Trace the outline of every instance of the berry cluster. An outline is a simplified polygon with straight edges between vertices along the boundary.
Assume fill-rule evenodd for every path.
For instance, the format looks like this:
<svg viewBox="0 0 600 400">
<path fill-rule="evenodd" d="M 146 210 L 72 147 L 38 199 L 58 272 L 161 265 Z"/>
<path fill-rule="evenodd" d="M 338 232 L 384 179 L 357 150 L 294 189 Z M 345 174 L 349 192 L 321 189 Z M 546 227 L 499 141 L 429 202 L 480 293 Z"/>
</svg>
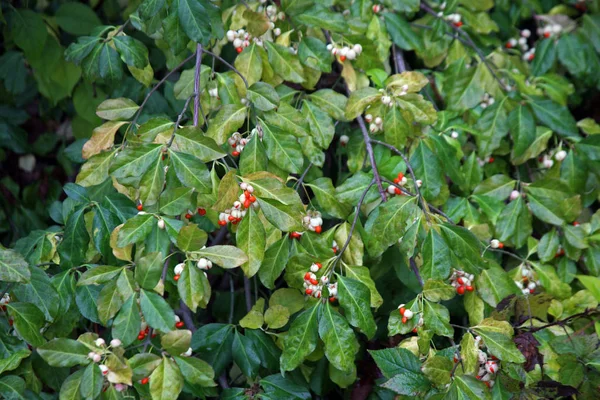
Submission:
<svg viewBox="0 0 600 400">
<path fill-rule="evenodd" d="M 328 276 L 323 276 L 320 281 L 317 278 L 316 274 L 322 267 L 322 263 L 313 263 L 309 269 L 311 270 L 304 275 L 304 282 L 305 294 L 317 298 L 321 298 L 323 285 L 328 282 Z"/>
<path fill-rule="evenodd" d="M 492 239 L 490 242 L 490 247 L 494 249 L 502 249 L 504 248 L 504 244 L 498 240 L 496 239 Z"/>
<path fill-rule="evenodd" d="M 450 278 L 450 282 L 452 286 L 456 289 L 457 294 L 464 295 L 466 291 L 473 292 L 474 288 L 473 284 L 474 276 L 473 274 L 468 274 L 463 271 L 454 269 L 452 274 Z"/>
<path fill-rule="evenodd" d="M 374 118 L 372 114 L 366 114 L 364 118 L 366 122 L 370 124 L 369 129 L 370 133 L 375 133 L 379 132 L 383 130 L 383 120 L 380 116 L 375 117 Z"/>
<path fill-rule="evenodd" d="M 246 214 L 247 210 L 250 206 L 258 207 L 258 203 L 256 203 L 256 197 L 252 193 L 254 192 L 254 188 L 250 185 L 244 182 L 240 183 L 240 187 L 244 192 L 240 195 L 239 200 L 234 202 L 232 209 L 227 209 L 223 212 L 219 214 L 219 218 L 218 225 L 225 226 L 229 222 L 235 224 L 239 223 Z"/>
<path fill-rule="evenodd" d="M 499 370 L 499 360 L 493 355 L 489 356 L 484 350 L 478 349 L 478 355 L 479 369 L 477 374 L 476 379 L 480 380 L 485 383 L 488 388 L 492 388 L 495 382 L 494 378 Z M 482 347 L 482 340 L 480 336 L 476 336 L 475 341 L 477 347 Z"/>
<path fill-rule="evenodd" d="M 269 20 L 269 28 L 263 36 L 259 37 L 254 37 L 243 29 L 240 29 L 236 31 L 232 30 L 227 31 L 226 36 L 227 40 L 232 43 L 237 53 L 241 53 L 245 47 L 249 46 L 251 42 L 255 42 L 258 46 L 263 46 L 264 36 L 270 32 L 275 36 L 281 35 L 281 29 L 275 27 L 275 22 L 278 20 L 285 20 L 285 13 L 277 11 L 277 7 L 273 5 L 270 5 L 265 8 L 261 5 L 257 11 L 260 12 L 265 11 L 266 14 Z"/>
<path fill-rule="evenodd" d="M 303 224 L 306 228 L 319 234 L 322 232 L 322 228 L 323 220 L 321 216 L 321 213 L 317 211 L 313 211 L 309 210 L 306 215 L 303 219 Z"/>
<path fill-rule="evenodd" d="M 197 266 L 199 269 L 204 271 L 209 270 L 212 268 L 212 262 L 209 260 L 205 258 L 200 258 L 197 263 Z M 186 266 L 186 264 L 184 263 L 178 263 L 174 268 L 174 280 L 177 281 L 179 280 L 182 273 Z"/>
<path fill-rule="evenodd" d="M 328 283 L 328 287 L 327 285 L 329 296 L 329 300 L 332 304 L 337 298 L 338 292 L 338 286 L 337 282 L 333 283 Z M 323 276 L 322 281 L 324 277 Z"/>
<path fill-rule="evenodd" d="M 445 16 L 446 20 L 450 21 L 455 27 L 459 28 L 463 26 L 462 18 L 460 14 L 455 13 Z M 441 16 L 439 13 L 437 14 Z"/>
<path fill-rule="evenodd" d="M 351 60 L 357 59 L 355 58 L 362 53 L 362 46 L 359 44 L 355 44 L 352 46 L 339 46 L 334 43 L 327 44 L 327 50 L 331 52 L 331 54 L 335 56 L 339 56 L 339 60 L 343 63 L 346 59 Z"/>
<path fill-rule="evenodd" d="M 337 254 L 339 250 L 339 248 L 337 242 L 334 240 L 333 239 L 332 245 L 332 249 L 334 254 Z"/>
<path fill-rule="evenodd" d="M 206 214 L 206 209 L 199 207 L 197 210 L 197 214 L 201 216 L 207 215 Z M 193 217 L 194 213 L 192 210 L 188 210 L 185 215 L 185 218 L 189 220 L 190 219 Z"/>
<path fill-rule="evenodd" d="M 494 104 L 495 103 L 495 99 L 489 93 L 485 93 L 484 96 L 483 100 L 480 104 L 481 108 L 484 109 Z"/>
<path fill-rule="evenodd" d="M 407 322 L 413 318 L 414 318 L 415 314 L 411 310 L 406 308 L 404 304 L 400 304 L 398 307 L 399 312 L 402 317 L 401 321 L 402 321 L 403 324 L 409 323 Z M 416 325 L 421 326 L 423 325 L 423 319 L 421 315 L 419 318 L 418 324 Z"/>
<path fill-rule="evenodd" d="M 522 57 L 523 60 L 525 61 L 529 61 L 529 62 L 533 61 L 535 57 L 536 49 L 534 46 L 533 48 L 532 48 L 524 53 Z"/>
<path fill-rule="evenodd" d="M 556 36 L 561 33 L 562 29 L 562 26 L 558 24 L 548 24 L 548 25 L 538 28 L 537 31 L 538 35 L 543 37 L 545 38 L 549 38 L 553 36 Z"/>
<path fill-rule="evenodd" d="M 5 293 L 0 300 L 0 310 L 5 310 L 6 307 L 4 306 L 7 304 L 11 301 L 11 298 L 9 294 L 7 293 Z"/>
<path fill-rule="evenodd" d="M 298 232 L 294 231 L 289 233 L 289 237 L 292 239 L 295 239 L 300 240 L 304 232 Z"/>
<path fill-rule="evenodd" d="M 520 36 L 517 40 L 517 38 L 513 38 L 509 39 L 505 46 L 507 49 L 511 49 L 516 47 L 518 45 L 521 49 L 523 51 L 527 51 L 529 48 L 529 44 L 528 46 L 527 39 L 531 36 L 531 32 L 527 29 L 525 29 L 520 32 Z"/>
<path fill-rule="evenodd" d="M 534 294 L 535 290 L 540 284 L 539 279 L 538 281 L 534 280 L 534 273 L 532 269 L 525 265 L 520 266 L 520 272 L 521 280 L 515 280 L 515 284 L 521 289 L 523 294 L 525 295 Z"/>
<path fill-rule="evenodd" d="M 141 326 L 141 328 L 137 337 L 138 340 L 144 340 L 149 333 L 150 329 L 150 328 L 147 324 L 144 319 L 142 319 Z M 152 336 L 154 337 L 155 335 L 153 332 Z"/>
<path fill-rule="evenodd" d="M 248 143 L 249 139 L 243 138 L 239 132 L 234 132 L 228 140 L 228 144 L 234 149 L 232 152 L 232 156 L 237 157 L 240 155 L 244 148 L 247 143 Z"/>
</svg>

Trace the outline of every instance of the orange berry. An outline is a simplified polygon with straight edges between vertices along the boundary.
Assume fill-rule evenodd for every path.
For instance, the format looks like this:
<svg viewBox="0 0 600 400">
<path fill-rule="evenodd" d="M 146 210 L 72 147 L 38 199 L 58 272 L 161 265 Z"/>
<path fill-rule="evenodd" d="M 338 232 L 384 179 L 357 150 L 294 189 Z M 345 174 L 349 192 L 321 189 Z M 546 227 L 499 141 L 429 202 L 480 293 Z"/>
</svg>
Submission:
<svg viewBox="0 0 600 400">
<path fill-rule="evenodd" d="M 504 245 L 501 241 L 498 246 L 499 249 L 503 249 L 504 247 Z"/>
<path fill-rule="evenodd" d="M 247 198 L 244 202 L 244 206 L 245 208 L 249 208 L 251 204 L 250 200 L 248 199 Z"/>
<path fill-rule="evenodd" d="M 310 279 L 310 283 L 313 285 L 318 285 L 319 281 L 318 283 L 318 280 L 314 279 Z"/>
<path fill-rule="evenodd" d="M 242 52 L 243 50 L 243 48 L 242 47 L 238 47 L 237 49 L 236 47 L 236 51 L 238 54 Z"/>
<path fill-rule="evenodd" d="M 489 159 L 489 163 L 493 163 L 495 159 L 493 158 L 495 157 L 490 157 Z"/>
<path fill-rule="evenodd" d="M 145 331 L 144 331 L 146 334 L 149 333 L 150 329 L 151 328 L 147 326 L 145 329 Z"/>
<path fill-rule="evenodd" d="M 464 279 L 463 281 L 462 277 L 460 277 L 457 279 L 457 283 L 461 284 L 461 286 L 464 282 Z"/>
<path fill-rule="evenodd" d="M 474 291 L 474 287 L 469 285 L 469 286 L 466 287 L 466 290 L 470 292 L 473 292 Z"/>
<path fill-rule="evenodd" d="M 230 221 L 233 222 L 236 218 L 231 215 L 228 217 L 229 222 Z"/>
<path fill-rule="evenodd" d="M 546 32 L 543 34 L 544 38 L 549 38 L 551 34 L 549 33 L 551 32 Z"/>
<path fill-rule="evenodd" d="M 182 321 L 180 321 L 176 323 L 175 326 L 177 328 L 181 328 L 185 326 L 184 322 Z"/>
<path fill-rule="evenodd" d="M 143 206 L 140 202 L 140 204 L 138 204 L 136 208 L 137 208 L 138 211 L 142 211 L 143 210 Z"/>
<path fill-rule="evenodd" d="M 458 29 L 459 28 L 463 26 L 463 22 L 461 21 L 457 22 L 456 21 L 455 25 Z"/>
<path fill-rule="evenodd" d="M 336 298 L 332 296 L 332 297 L 329 298 L 329 300 L 332 304 L 336 299 Z"/>
<path fill-rule="evenodd" d="M 344 62 L 346 60 L 346 56 L 342 56 L 344 55 L 340 56 L 340 61 Z"/>
<path fill-rule="evenodd" d="M 192 216 L 190 213 L 186 213 L 185 216 L 185 218 L 189 220 L 190 218 L 191 220 Z"/>
<path fill-rule="evenodd" d="M 219 219 L 218 223 L 220 226 L 224 226 L 228 223 L 226 221 L 220 220 Z"/>
<path fill-rule="evenodd" d="M 143 340 L 145 338 L 145 334 L 141 333 L 137 336 L 138 341 L 139 340 Z"/>
<path fill-rule="evenodd" d="M 399 310 L 399 311 L 401 315 L 404 315 L 405 311 L 406 311 L 405 307 L 401 307 Z"/>
<path fill-rule="evenodd" d="M 417 333 L 417 328 L 415 328 L 411 331 L 414 333 Z"/>
<path fill-rule="evenodd" d="M 509 49 L 513 47 L 511 43 L 507 42 L 505 45 L 506 48 Z"/>
<path fill-rule="evenodd" d="M 307 295 L 311 295 L 313 292 L 313 290 L 309 288 L 308 287 L 305 291 L 305 292 Z"/>
<path fill-rule="evenodd" d="M 234 157 L 238 157 L 240 154 L 241 153 L 237 151 L 233 151 L 232 154 Z"/>
<path fill-rule="evenodd" d="M 463 295 L 465 292 L 465 287 L 463 286 L 458 286 L 456 289 L 456 291 L 459 295 Z"/>
<path fill-rule="evenodd" d="M 405 324 L 406 324 L 408 320 L 407 317 L 402 317 L 402 323 Z"/>
<path fill-rule="evenodd" d="M 256 201 L 256 197 L 252 195 L 249 197 L 250 202 L 253 203 Z"/>
<path fill-rule="evenodd" d="M 315 265 L 317 265 L 317 266 L 320 270 L 322 268 L 322 264 L 320 262 L 316 262 Z"/>
<path fill-rule="evenodd" d="M 399 172 L 397 177 L 398 179 L 398 181 L 400 181 L 404 178 L 404 174 L 401 172 Z"/>
<path fill-rule="evenodd" d="M 402 192 L 399 188 L 395 187 L 394 190 L 395 194 L 397 195 L 401 195 L 402 193 Z"/>
<path fill-rule="evenodd" d="M 311 280 L 311 273 L 309 272 L 307 272 L 304 277 L 304 280 L 308 281 Z"/>
<path fill-rule="evenodd" d="M 179 274 L 174 276 L 174 281 L 178 281 L 180 279 L 180 275 Z"/>
<path fill-rule="evenodd" d="M 143 385 L 144 385 L 148 384 L 149 380 L 149 377 L 146 377 L 142 379 L 140 383 Z"/>
<path fill-rule="evenodd" d="M 573 221 L 573 226 L 575 226 L 575 227 L 580 225 L 579 222 L 575 221 L 574 223 Z"/>
<path fill-rule="evenodd" d="M 315 231 L 318 235 L 319 234 L 322 232 L 322 228 L 321 226 L 317 226 L 316 228 L 315 226 Z"/>
</svg>

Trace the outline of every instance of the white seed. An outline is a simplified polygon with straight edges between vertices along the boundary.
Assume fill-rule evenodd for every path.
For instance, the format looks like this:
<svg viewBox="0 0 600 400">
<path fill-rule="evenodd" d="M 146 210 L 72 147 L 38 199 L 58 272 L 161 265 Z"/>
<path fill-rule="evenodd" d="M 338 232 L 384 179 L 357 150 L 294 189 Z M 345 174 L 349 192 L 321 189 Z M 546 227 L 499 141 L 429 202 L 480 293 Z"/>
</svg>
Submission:
<svg viewBox="0 0 600 400">
<path fill-rule="evenodd" d="M 377 125 L 381 125 L 382 123 L 383 122 L 381 117 L 376 117 L 374 123 Z M 383 96 L 382 99 L 383 101 Z M 386 97 L 385 95 L 384 97 Z"/>
<path fill-rule="evenodd" d="M 525 29 L 521 31 L 521 36 L 525 38 L 529 38 L 531 35 L 531 31 L 527 29 Z"/>
<path fill-rule="evenodd" d="M 163 219 L 159 219 L 157 223 L 158 228 L 162 230 L 163 229 L 165 229 L 165 221 Z"/>
<path fill-rule="evenodd" d="M 343 145 L 347 144 L 349 141 L 349 137 L 346 135 L 342 135 L 340 138 L 340 143 Z"/>
<path fill-rule="evenodd" d="M 254 191 L 253 185 L 252 187 L 249 183 L 247 187 L 248 192 L 252 194 Z"/>
<path fill-rule="evenodd" d="M 357 54 L 356 53 L 353 49 L 349 49 L 347 53 L 347 57 L 349 60 L 353 60 L 356 59 Z"/>
<path fill-rule="evenodd" d="M 371 125 L 370 123 L 369 129 L 371 133 L 375 133 L 377 130 L 378 129 L 376 125 L 372 123 Z"/>
<path fill-rule="evenodd" d="M 496 249 L 498 248 L 500 243 L 499 240 L 495 239 L 492 239 L 490 243 L 490 247 Z"/>
<path fill-rule="evenodd" d="M 403 316 L 410 320 L 413 316 L 413 312 L 409 309 L 405 310 L 405 312 Z"/>
<path fill-rule="evenodd" d="M 417 187 L 421 187 L 422 185 L 422 180 L 418 180 L 416 181 Z"/>
<path fill-rule="evenodd" d="M 243 41 L 241 39 L 237 38 L 233 40 L 233 46 L 236 48 L 242 47 Z"/>
<path fill-rule="evenodd" d="M 204 258 L 200 258 L 197 263 L 197 267 L 200 269 L 206 269 L 208 265 L 208 260 Z"/>
<path fill-rule="evenodd" d="M 389 194 L 395 194 L 395 187 L 390 185 L 391 186 L 388 186 L 387 190 Z"/>
<path fill-rule="evenodd" d="M 544 167 L 546 168 L 550 168 L 552 167 L 554 163 L 553 160 L 549 159 L 544 159 L 543 164 Z"/>
<path fill-rule="evenodd" d="M 233 30 L 228 30 L 226 36 L 227 34 L 227 40 L 230 42 L 234 41 L 236 34 Z"/>
<path fill-rule="evenodd" d="M 365 117 L 365 120 L 367 123 L 371 123 L 373 119 L 373 116 L 371 114 L 367 114 Z"/>
<path fill-rule="evenodd" d="M 349 49 L 349 48 L 345 46 L 345 47 L 342 48 L 339 53 L 340 53 L 341 56 L 347 56 Z"/>
<path fill-rule="evenodd" d="M 522 292 L 524 295 L 528 295 L 530 294 L 528 289 L 526 288 L 525 287 L 522 291 Z"/>
<path fill-rule="evenodd" d="M 556 153 L 555 158 L 558 161 L 563 161 L 566 157 L 567 156 L 567 152 L 565 150 L 561 150 Z"/>
<path fill-rule="evenodd" d="M 174 271 L 175 275 L 181 275 L 185 267 L 185 263 L 179 263 L 174 267 Z"/>
<path fill-rule="evenodd" d="M 355 44 L 353 47 L 353 49 L 357 55 L 361 54 L 363 49 L 361 45 L 359 44 Z"/>
<path fill-rule="evenodd" d="M 518 39 L 518 43 L 521 45 L 527 44 L 527 39 L 524 37 L 522 37 Z"/>
<path fill-rule="evenodd" d="M 319 269 L 317 265 L 316 264 L 312 264 L 310 268 L 310 271 L 314 273 L 318 272 Z"/>
<path fill-rule="evenodd" d="M 279 28 L 275 28 L 273 31 L 274 35 L 276 36 L 280 36 L 281 34 L 281 29 Z"/>
<path fill-rule="evenodd" d="M 451 137 L 454 139 L 457 139 L 459 136 L 458 132 L 453 130 L 451 133 Z"/>
<path fill-rule="evenodd" d="M 333 46 L 332 44 L 328 44 L 326 47 L 328 51 L 331 51 L 333 47 Z"/>
<path fill-rule="evenodd" d="M 530 282 L 527 287 L 530 290 L 535 290 L 535 289 L 537 286 L 535 282 Z"/>
<path fill-rule="evenodd" d="M 322 225 L 318 222 L 320 221 L 316 218 L 312 218 L 310 221 L 310 226 L 312 227 L 316 227 Z"/>
</svg>

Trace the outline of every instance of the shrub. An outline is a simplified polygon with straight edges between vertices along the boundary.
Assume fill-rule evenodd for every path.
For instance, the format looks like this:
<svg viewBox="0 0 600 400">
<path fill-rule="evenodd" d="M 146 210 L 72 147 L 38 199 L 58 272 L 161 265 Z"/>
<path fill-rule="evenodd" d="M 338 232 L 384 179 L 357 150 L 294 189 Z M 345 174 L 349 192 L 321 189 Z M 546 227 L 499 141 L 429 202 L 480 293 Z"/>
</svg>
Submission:
<svg viewBox="0 0 600 400">
<path fill-rule="evenodd" d="M 416 0 L 352 1 L 272 1 L 146 0 L 130 3 L 113 1 L 85 3 L 66 2 L 3 4 L 4 52 L 0 59 L 2 147 L 0 279 L 0 395 L 5 398 L 115 399 L 122 398 L 373 398 L 392 399 L 398 395 L 425 398 L 597 398 L 599 389 L 600 213 L 596 212 L 599 193 L 600 128 L 594 119 L 600 72 L 600 2 L 462 0 L 437 3 Z"/>
</svg>

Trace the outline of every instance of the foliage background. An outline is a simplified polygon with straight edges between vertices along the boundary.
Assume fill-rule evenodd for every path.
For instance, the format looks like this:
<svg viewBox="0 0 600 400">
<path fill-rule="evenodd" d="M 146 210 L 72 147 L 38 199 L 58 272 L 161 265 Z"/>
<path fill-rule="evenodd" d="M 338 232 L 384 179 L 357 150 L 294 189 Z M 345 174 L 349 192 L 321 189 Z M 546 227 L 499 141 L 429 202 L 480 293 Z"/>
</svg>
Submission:
<svg viewBox="0 0 600 400">
<path fill-rule="evenodd" d="M 597 211 L 600 150 L 597 102 L 600 67 L 600 2 L 542 0 L 454 0 L 442 5 L 415 0 L 297 1 L 268 2 L 285 15 L 274 22 L 282 34 L 276 36 L 258 2 L 191 0 L 106 1 L 82 2 L 44 1 L 3 2 L 0 113 L 0 293 L 11 296 L 0 313 L 0 394 L 6 398 L 239 398 L 393 398 L 398 395 L 433 398 L 598 397 L 599 387 L 600 215 Z M 302 277 L 316 261 L 339 287 L 333 303 L 305 296 Z M 254 185 L 260 209 L 251 208 L 239 225 L 218 226 L 219 215 L 239 197 L 241 181 Z M 493 386 L 479 381 L 476 336 L 501 364 Z M 448 283 L 453 268 L 473 274 L 475 291 L 460 297 Z M 224 34 L 242 28 L 264 39 L 262 46 L 252 41 L 239 55 Z M 235 130 L 247 135 L 259 126 L 264 138 L 255 134 L 237 159 L 225 142 Z M 363 51 L 354 61 L 332 56 L 325 44 L 361 44 Z M 507 41 L 520 35 L 518 28 L 532 30 L 527 44 L 537 50 L 532 62 Z M 308 209 L 323 213 L 323 233 L 308 232 L 301 221 Z M 539 284 L 533 293 L 524 295 L 516 283 L 527 268 Z M 400 171 L 408 177 L 404 196 L 385 194 Z M 396 306 L 404 302 L 417 316 L 403 325 Z M 366 114 L 382 117 L 382 129 L 369 135 Z M 123 347 L 109 348 L 94 344 L 97 337 L 122 339 Z M 205 276 L 194 264 L 202 256 L 216 264 Z M 87 357 L 90 351 L 100 352 L 109 376 Z M 562 29 L 546 38 L 536 29 L 555 25 Z M 173 266 L 185 261 L 185 272 L 175 282 Z M 139 341 L 142 315 L 152 330 Z M 460 28 L 447 19 L 453 12 L 462 15 Z M 503 242 L 502 250 L 489 247 L 492 238 Z M 391 96 L 393 107 L 383 106 L 382 95 Z M 201 90 L 195 107 L 195 82 Z M 175 330 L 176 315 L 185 325 Z M 288 234 L 305 232 L 298 241 Z M 135 209 L 141 200 L 145 214 Z"/>
</svg>

